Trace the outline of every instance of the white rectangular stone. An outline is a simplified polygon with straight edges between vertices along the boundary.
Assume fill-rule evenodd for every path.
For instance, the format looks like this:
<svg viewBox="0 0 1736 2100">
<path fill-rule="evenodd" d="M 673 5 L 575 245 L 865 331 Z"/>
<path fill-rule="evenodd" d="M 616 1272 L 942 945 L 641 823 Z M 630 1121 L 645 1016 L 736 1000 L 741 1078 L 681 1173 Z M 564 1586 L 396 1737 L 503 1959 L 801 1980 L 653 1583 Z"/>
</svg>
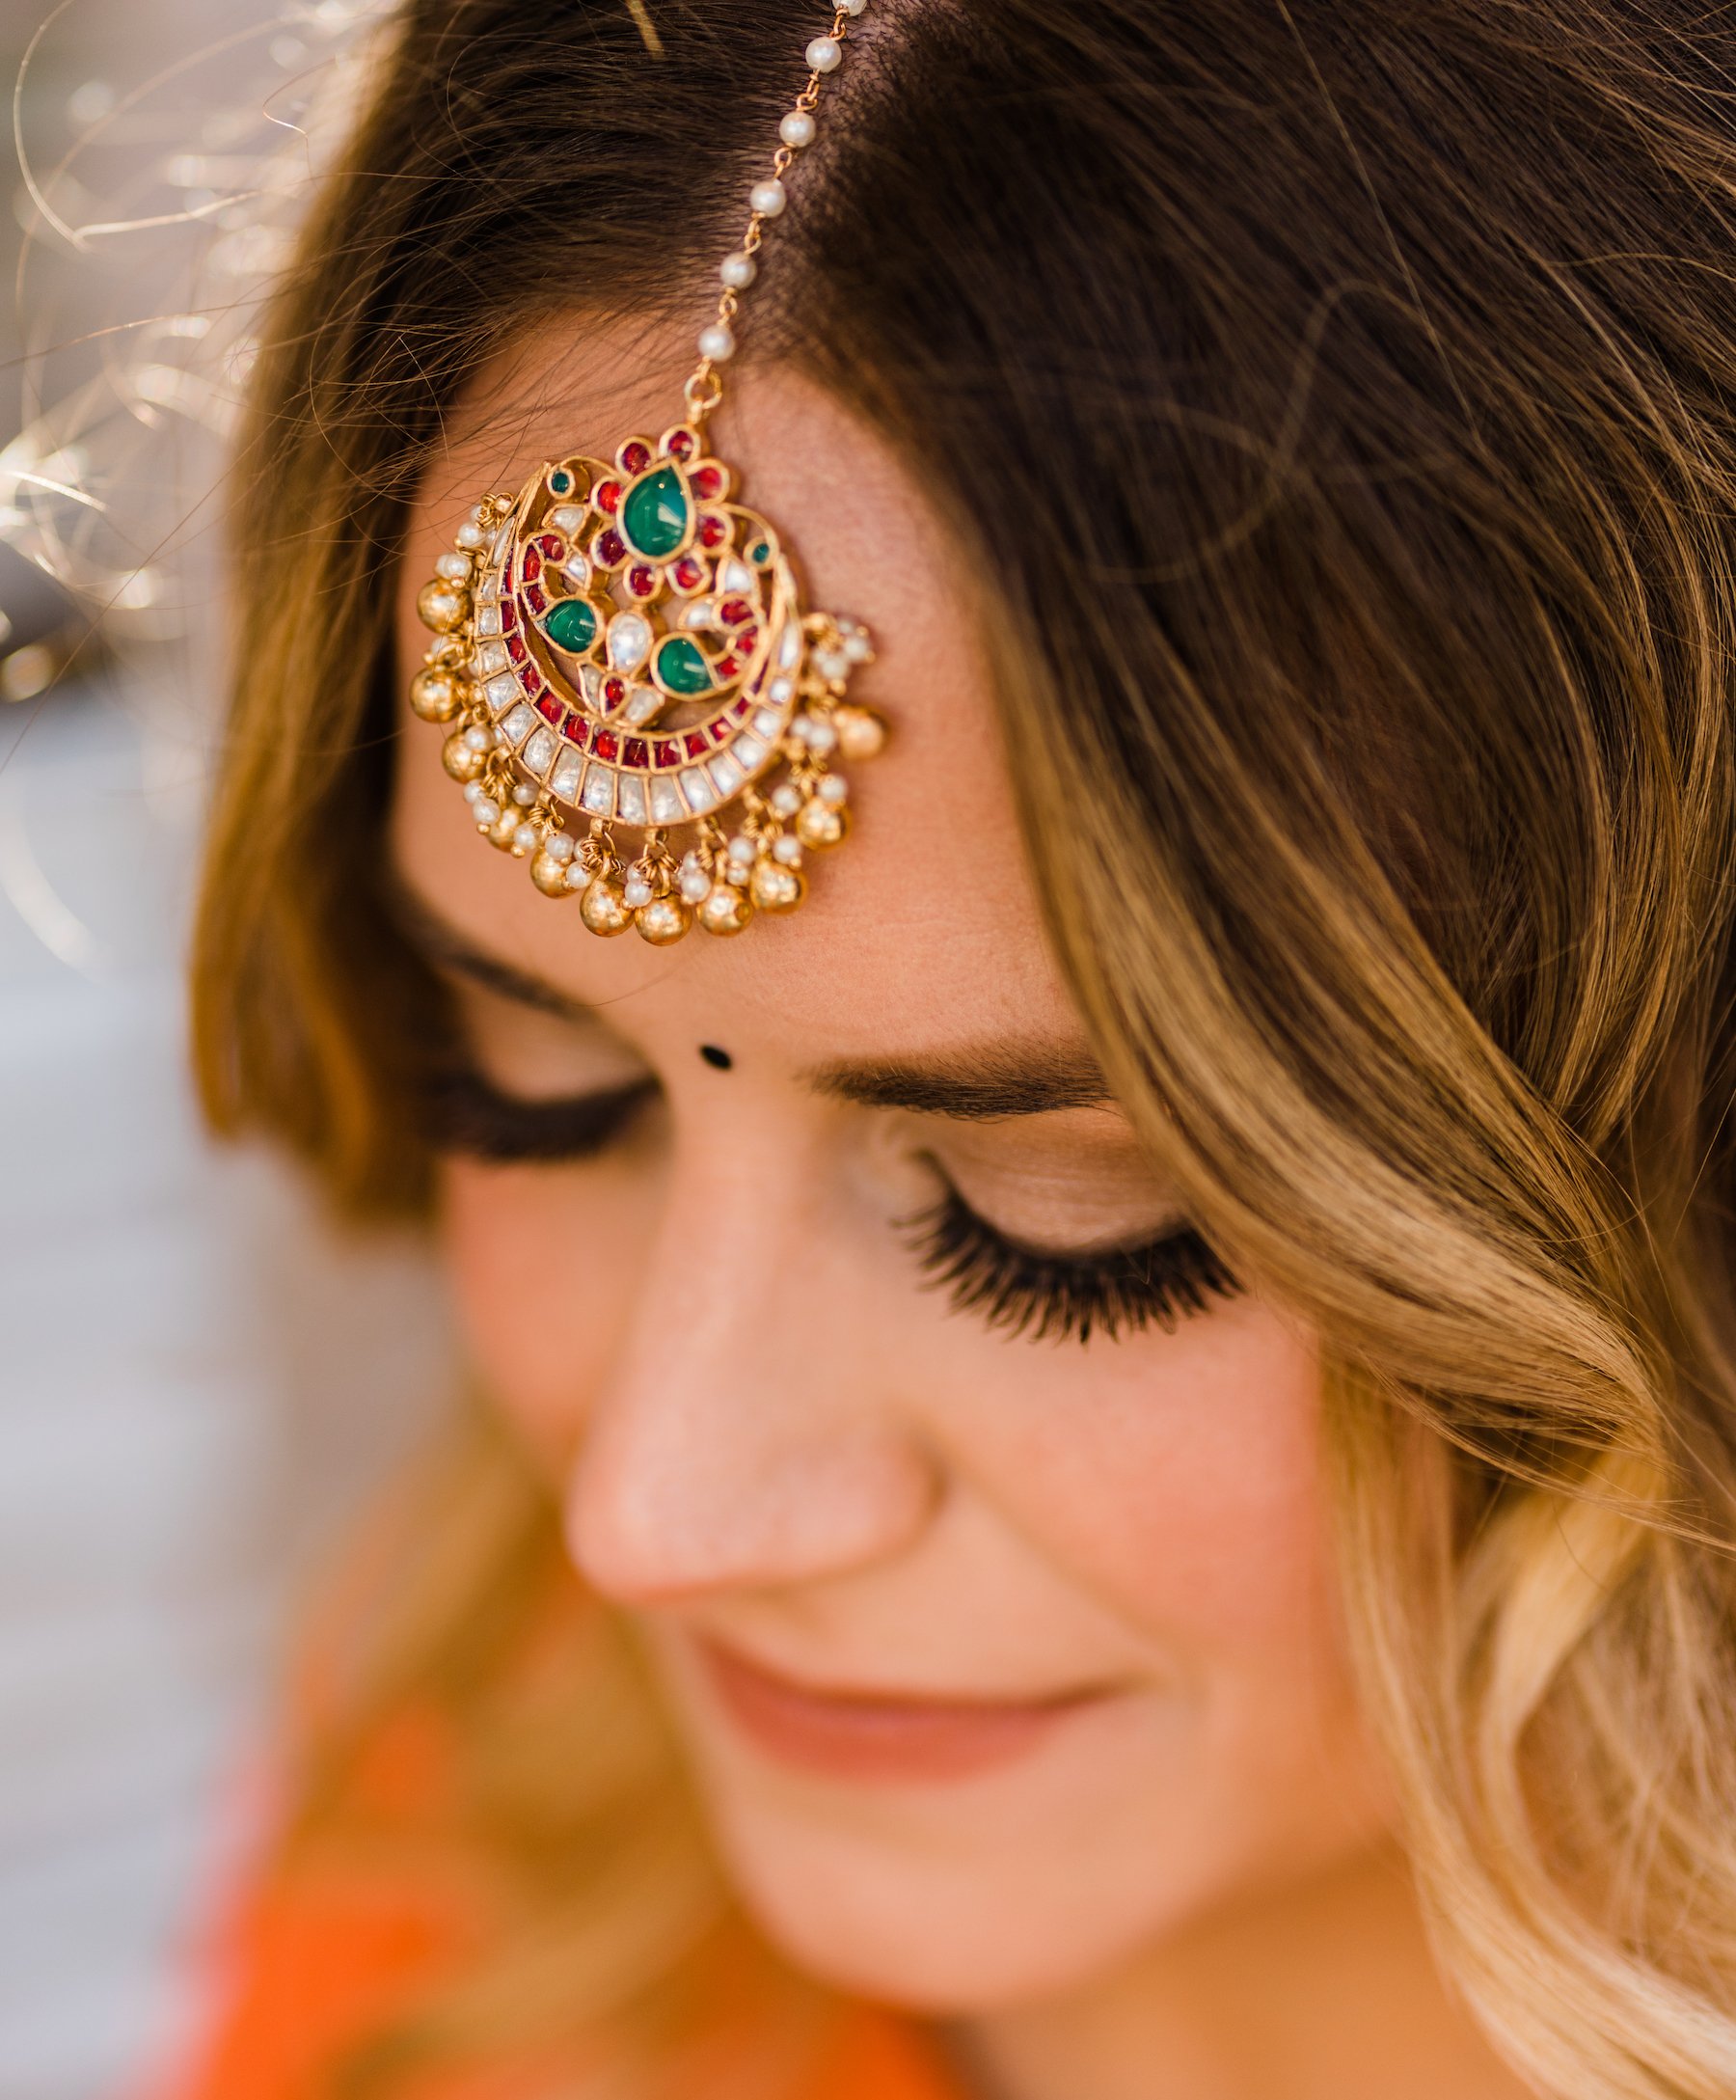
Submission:
<svg viewBox="0 0 1736 2100">
<path fill-rule="evenodd" d="M 498 636 L 502 633 L 501 615 L 498 604 L 487 604 L 479 607 L 476 615 L 476 631 L 479 636 L 489 637 Z"/>
<path fill-rule="evenodd" d="M 572 804 L 578 800 L 583 762 L 580 753 L 568 747 L 564 750 L 554 770 L 549 782 L 552 792 L 562 800 Z"/>
<path fill-rule="evenodd" d="M 492 676 L 484 686 L 484 693 L 491 705 L 498 711 L 510 705 L 518 697 L 519 690 L 516 678 L 508 671 Z"/>
<path fill-rule="evenodd" d="M 537 725 L 539 718 L 529 704 L 521 701 L 502 720 L 500 725 L 502 731 L 512 745 L 519 745 Z"/>
<path fill-rule="evenodd" d="M 778 710 L 768 707 L 758 709 L 753 718 L 753 726 L 770 744 L 774 745 L 780 738 L 784 717 Z"/>
<path fill-rule="evenodd" d="M 708 777 L 697 768 L 689 768 L 680 775 L 680 783 L 689 807 L 695 813 L 703 813 L 716 805 L 718 796 Z"/>
<path fill-rule="evenodd" d="M 583 807 L 594 814 L 610 818 L 614 813 L 614 793 L 615 776 L 612 769 L 594 763 L 587 770 L 582 797 Z"/>
<path fill-rule="evenodd" d="M 800 663 L 802 652 L 802 638 L 800 626 L 796 621 L 790 619 L 786 624 L 780 640 L 777 655 L 778 665 L 785 670 L 792 670 Z"/>
<path fill-rule="evenodd" d="M 512 522 L 510 518 L 499 528 L 490 550 L 490 559 L 499 562 L 504 555 L 512 537 Z"/>
<path fill-rule="evenodd" d="M 661 825 L 678 824 L 686 819 L 688 811 L 675 781 L 665 775 L 651 778 L 649 785 L 649 803 L 652 821 Z"/>
<path fill-rule="evenodd" d="M 729 749 L 746 772 L 751 772 L 759 766 L 768 753 L 769 747 L 749 731 L 743 731 L 737 735 Z"/>
<path fill-rule="evenodd" d="M 726 800 L 740 788 L 746 777 L 742 768 L 730 752 L 722 751 L 714 755 L 708 762 L 708 770 L 721 799 Z"/>
<path fill-rule="evenodd" d="M 546 774 L 556 755 L 558 741 L 553 729 L 545 724 L 529 737 L 522 755 L 525 763 L 539 779 Z"/>
<path fill-rule="evenodd" d="M 507 668 L 509 659 L 503 643 L 498 641 L 483 642 L 475 652 L 474 663 L 475 673 L 478 677 L 485 678 Z"/>
<path fill-rule="evenodd" d="M 647 822 L 644 781 L 631 775 L 623 774 L 619 778 L 617 786 L 617 811 L 621 821 L 641 826 Z"/>
</svg>

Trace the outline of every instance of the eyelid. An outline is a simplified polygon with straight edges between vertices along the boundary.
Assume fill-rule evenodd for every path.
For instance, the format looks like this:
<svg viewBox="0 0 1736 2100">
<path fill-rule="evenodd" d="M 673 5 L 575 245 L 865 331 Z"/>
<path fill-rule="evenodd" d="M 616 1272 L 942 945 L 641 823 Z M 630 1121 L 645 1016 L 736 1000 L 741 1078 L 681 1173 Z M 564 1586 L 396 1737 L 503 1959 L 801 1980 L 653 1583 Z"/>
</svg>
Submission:
<svg viewBox="0 0 1736 2100">
<path fill-rule="evenodd" d="M 618 1138 L 631 1119 L 662 1092 L 658 1081 L 650 1077 L 589 1093 L 552 1097 L 517 1096 L 496 1085 L 474 1067 L 454 1062 L 444 1065 L 424 1082 L 421 1098 L 424 1133 L 432 1148 L 502 1164 L 556 1164 L 591 1157 Z"/>
</svg>

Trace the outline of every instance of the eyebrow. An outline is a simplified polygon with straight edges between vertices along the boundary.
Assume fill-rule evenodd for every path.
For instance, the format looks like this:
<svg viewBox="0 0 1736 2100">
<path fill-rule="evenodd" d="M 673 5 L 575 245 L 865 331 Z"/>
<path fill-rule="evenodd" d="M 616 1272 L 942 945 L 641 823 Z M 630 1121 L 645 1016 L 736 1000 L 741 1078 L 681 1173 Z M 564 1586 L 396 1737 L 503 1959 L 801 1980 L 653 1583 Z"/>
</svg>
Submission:
<svg viewBox="0 0 1736 2100">
<path fill-rule="evenodd" d="M 966 1121 L 986 1121 L 1113 1105 L 1114 1097 L 1099 1068 L 1082 1044 L 1034 1042 L 958 1050 L 931 1059 L 833 1060 L 804 1069 L 800 1077 L 822 1097 L 871 1108 L 899 1109 Z M 545 979 L 477 946 L 401 881 L 393 881 L 389 907 L 399 929 L 429 964 L 513 1003 L 568 1021 L 595 1022 L 597 1009 L 571 996 Z"/>
</svg>

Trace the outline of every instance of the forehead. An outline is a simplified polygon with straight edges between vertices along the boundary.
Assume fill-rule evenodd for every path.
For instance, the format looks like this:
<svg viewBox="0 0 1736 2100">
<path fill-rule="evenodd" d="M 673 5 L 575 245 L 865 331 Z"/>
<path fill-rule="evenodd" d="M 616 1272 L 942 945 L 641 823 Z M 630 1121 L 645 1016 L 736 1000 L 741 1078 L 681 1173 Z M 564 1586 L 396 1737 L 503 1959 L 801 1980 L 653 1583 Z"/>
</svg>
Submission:
<svg viewBox="0 0 1736 2100">
<path fill-rule="evenodd" d="M 852 693 L 886 716 L 893 735 L 880 757 L 846 771 L 856 823 L 841 850 L 808 857 L 812 894 L 789 918 L 757 918 L 741 937 L 723 941 L 695 929 L 674 948 L 653 949 L 632 933 L 605 941 L 585 931 L 575 899 L 549 900 L 533 888 L 524 864 L 487 847 L 439 759 L 439 734 L 414 720 L 401 696 L 392 850 L 414 890 L 473 941 L 587 1002 L 605 1005 L 627 1034 L 666 1026 L 766 1037 L 795 1061 L 1077 1033 L 1047 952 L 1014 815 L 1011 782 L 978 641 L 968 572 L 907 465 L 833 399 L 791 371 L 734 375 L 710 436 L 738 474 L 745 501 L 773 520 L 795 556 L 810 604 L 862 619 L 874 637 L 878 660 L 853 679 Z M 544 460 L 577 451 L 608 456 L 625 435 L 656 432 L 675 418 L 687 367 L 681 357 L 618 330 L 588 328 L 576 348 L 572 329 L 546 335 L 480 380 L 453 418 L 411 526 L 398 599 L 401 689 L 427 641 L 414 614 L 414 595 L 479 494 L 517 487 Z"/>
</svg>

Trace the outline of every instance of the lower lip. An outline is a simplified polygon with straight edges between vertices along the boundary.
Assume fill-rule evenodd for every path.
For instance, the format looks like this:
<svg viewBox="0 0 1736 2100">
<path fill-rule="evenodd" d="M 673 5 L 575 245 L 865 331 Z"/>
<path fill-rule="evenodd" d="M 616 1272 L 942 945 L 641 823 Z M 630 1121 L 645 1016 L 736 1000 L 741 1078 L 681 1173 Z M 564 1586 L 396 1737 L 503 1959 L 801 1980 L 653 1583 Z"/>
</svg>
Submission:
<svg viewBox="0 0 1736 2100">
<path fill-rule="evenodd" d="M 708 1643 L 701 1649 L 709 1678 L 730 1719 L 756 1748 L 778 1762 L 830 1778 L 864 1782 L 917 1783 L 963 1779 L 1009 1765 L 1034 1752 L 1070 1719 L 1103 1703 L 1106 1694 L 1087 1694 L 1042 1702 L 935 1702 L 855 1697 L 817 1692 L 763 1669 Z"/>
</svg>

